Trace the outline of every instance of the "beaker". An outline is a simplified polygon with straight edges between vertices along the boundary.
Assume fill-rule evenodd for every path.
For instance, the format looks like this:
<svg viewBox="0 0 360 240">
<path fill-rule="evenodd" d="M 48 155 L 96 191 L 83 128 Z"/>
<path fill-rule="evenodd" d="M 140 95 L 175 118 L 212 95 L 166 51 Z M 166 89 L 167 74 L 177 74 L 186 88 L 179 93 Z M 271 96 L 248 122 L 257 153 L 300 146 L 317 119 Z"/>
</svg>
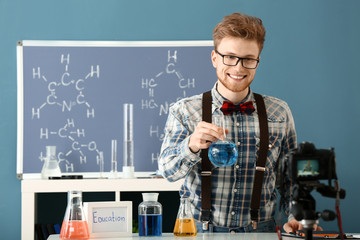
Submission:
<svg viewBox="0 0 360 240">
<path fill-rule="evenodd" d="M 47 179 L 50 177 L 61 177 L 61 171 L 57 160 L 56 153 L 56 146 L 46 146 L 46 155 L 44 164 L 42 169 L 41 174 L 42 179 Z"/>
<path fill-rule="evenodd" d="M 127 103 L 125 104 L 124 105 L 124 136 L 123 163 L 123 177 L 126 178 L 134 178 L 134 154 L 133 143 L 134 145 L 133 138 L 133 104 L 129 104 Z"/>
<path fill-rule="evenodd" d="M 180 204 L 174 229 L 173 232 L 175 236 L 184 237 L 192 237 L 197 235 L 197 229 L 196 231 L 195 221 L 191 210 L 191 206 L 189 201 L 188 198 L 181 198 L 180 200 Z"/>
<path fill-rule="evenodd" d="M 213 115 L 213 124 L 214 124 L 219 127 L 222 128 L 224 136 L 224 140 L 219 140 L 211 144 L 209 148 L 208 155 L 209 158 L 213 165 L 217 167 L 231 166 L 232 165 L 237 161 L 238 153 L 237 147 L 236 147 L 235 143 L 227 139 L 225 129 L 226 129 L 225 124 L 224 117 L 223 113 L 218 115 Z"/>
<path fill-rule="evenodd" d="M 87 223 L 83 208 L 82 201 L 82 191 L 68 191 L 68 201 L 66 210 L 60 233 L 60 239 L 64 240 L 65 239 L 89 239 L 89 234 L 88 223 Z"/>
<path fill-rule="evenodd" d="M 157 201 L 159 193 L 142 193 L 143 198 L 143 202 L 140 203 L 138 207 L 139 232 L 139 236 L 162 236 L 162 205 Z"/>
</svg>

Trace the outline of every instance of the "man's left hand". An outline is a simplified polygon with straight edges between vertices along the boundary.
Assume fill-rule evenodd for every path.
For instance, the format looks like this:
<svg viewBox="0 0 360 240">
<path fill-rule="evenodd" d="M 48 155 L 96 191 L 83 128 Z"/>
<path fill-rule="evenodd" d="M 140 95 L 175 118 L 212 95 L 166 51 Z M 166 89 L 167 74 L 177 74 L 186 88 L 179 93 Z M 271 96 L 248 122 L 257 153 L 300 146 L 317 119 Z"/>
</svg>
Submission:
<svg viewBox="0 0 360 240">
<path fill-rule="evenodd" d="M 303 227 L 301 223 L 295 219 L 292 220 L 284 224 L 283 229 L 288 233 L 296 233 L 296 230 L 303 230 Z M 313 230 L 316 231 L 323 231 L 323 229 L 319 226 L 316 223 Z"/>
</svg>

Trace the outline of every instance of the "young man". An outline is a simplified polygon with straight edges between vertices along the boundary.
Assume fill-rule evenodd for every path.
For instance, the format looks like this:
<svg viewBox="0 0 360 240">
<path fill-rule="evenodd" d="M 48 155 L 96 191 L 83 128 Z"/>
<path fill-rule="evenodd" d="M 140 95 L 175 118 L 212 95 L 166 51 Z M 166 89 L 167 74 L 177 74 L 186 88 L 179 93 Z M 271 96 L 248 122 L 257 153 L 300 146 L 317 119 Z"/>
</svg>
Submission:
<svg viewBox="0 0 360 240">
<path fill-rule="evenodd" d="M 296 134 L 292 114 L 287 104 L 283 101 L 276 98 L 263 95 L 266 109 L 269 134 L 269 148 L 266 162 L 261 195 L 260 209 L 256 228 L 252 223 L 250 215 L 250 204 L 256 163 L 259 150 L 259 121 L 256 103 L 250 112 L 238 112 L 222 113 L 221 109 L 224 101 L 229 101 L 236 105 L 247 102 L 255 102 L 250 86 L 256 74 L 265 37 L 265 29 L 260 19 L 239 13 L 235 13 L 225 17 L 223 21 L 218 24 L 213 31 L 214 49 L 211 54 L 212 63 L 216 71 L 218 80 L 211 91 L 212 99 L 212 115 L 224 115 L 227 137 L 237 144 L 238 154 L 237 162 L 233 166 L 219 167 L 212 167 L 211 209 L 210 223 L 213 227 L 213 231 L 236 231 L 240 232 L 257 231 L 275 231 L 274 217 L 277 199 L 275 189 L 275 183 L 277 171 L 276 166 L 287 153 L 296 146 Z M 178 101 L 171 107 L 165 129 L 165 135 L 159 160 L 159 168 L 165 178 L 170 181 L 186 178 L 180 192 L 181 197 L 186 197 L 191 200 L 198 231 L 202 233 L 201 194 L 201 150 L 209 148 L 211 143 L 224 138 L 222 129 L 213 124 L 202 121 L 202 95 L 198 95 Z M 296 220 L 292 220 L 283 227 L 287 232 L 294 231 L 301 227 Z"/>
</svg>

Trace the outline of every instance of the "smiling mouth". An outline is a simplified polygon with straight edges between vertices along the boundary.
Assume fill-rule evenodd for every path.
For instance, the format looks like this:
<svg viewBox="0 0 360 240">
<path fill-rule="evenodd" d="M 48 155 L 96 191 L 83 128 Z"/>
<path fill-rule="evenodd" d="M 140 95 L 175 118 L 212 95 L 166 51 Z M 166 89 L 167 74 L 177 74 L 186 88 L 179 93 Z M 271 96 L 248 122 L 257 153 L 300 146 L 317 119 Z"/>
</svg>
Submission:
<svg viewBox="0 0 360 240">
<path fill-rule="evenodd" d="M 234 75 L 228 74 L 229 77 L 236 80 L 244 80 L 242 79 L 246 78 L 247 75 Z"/>
</svg>

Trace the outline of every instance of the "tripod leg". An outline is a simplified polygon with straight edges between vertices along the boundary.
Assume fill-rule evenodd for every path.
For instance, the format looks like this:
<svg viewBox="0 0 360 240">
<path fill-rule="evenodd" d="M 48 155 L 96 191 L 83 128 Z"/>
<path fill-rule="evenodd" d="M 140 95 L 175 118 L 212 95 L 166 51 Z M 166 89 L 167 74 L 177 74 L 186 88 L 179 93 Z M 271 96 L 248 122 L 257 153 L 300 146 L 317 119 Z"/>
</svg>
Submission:
<svg viewBox="0 0 360 240">
<path fill-rule="evenodd" d="M 309 228 L 305 228 L 304 230 L 305 234 L 305 240 L 312 240 L 313 236 L 312 235 L 313 231 L 310 227 L 310 230 Z"/>
</svg>

